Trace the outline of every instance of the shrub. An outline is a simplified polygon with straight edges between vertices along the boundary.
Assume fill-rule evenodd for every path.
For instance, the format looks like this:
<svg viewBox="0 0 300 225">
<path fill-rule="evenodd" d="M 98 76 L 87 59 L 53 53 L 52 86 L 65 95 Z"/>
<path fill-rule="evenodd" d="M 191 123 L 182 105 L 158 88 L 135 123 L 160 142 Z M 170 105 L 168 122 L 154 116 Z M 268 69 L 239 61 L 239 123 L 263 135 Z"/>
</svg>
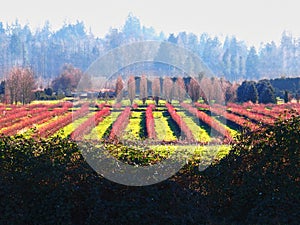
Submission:
<svg viewBox="0 0 300 225">
<path fill-rule="evenodd" d="M 228 223 L 233 224 L 296 224 L 299 222 L 300 202 L 300 149 L 299 145 L 300 135 L 300 118 L 297 114 L 291 113 L 291 119 L 280 119 L 275 122 L 274 126 L 271 125 L 252 132 L 244 132 L 233 146 L 231 152 L 217 164 L 211 167 L 204 172 L 207 181 L 204 189 L 209 190 L 209 204 L 213 211 L 215 217 L 219 217 L 220 219 L 227 218 Z"/>
<path fill-rule="evenodd" d="M 114 123 L 112 127 L 112 129 L 110 133 L 109 139 L 112 140 L 117 140 L 123 132 L 128 124 L 129 122 L 129 118 L 131 114 L 131 110 L 130 107 L 126 107 L 123 112 L 122 112 Z"/>
<path fill-rule="evenodd" d="M 81 124 L 70 134 L 70 138 L 74 140 L 82 140 L 83 136 L 86 134 L 87 134 L 104 119 L 104 117 L 108 116 L 110 113 L 110 109 L 108 108 L 103 108 L 103 109 L 99 111 L 93 116 L 89 117 L 86 121 Z"/>
<path fill-rule="evenodd" d="M 181 106 L 186 109 L 192 114 L 209 126 L 215 130 L 221 135 L 225 137 L 225 142 L 231 142 L 232 140 L 232 138 L 229 131 L 227 130 L 213 119 L 213 118 L 209 116 L 203 112 L 200 111 L 190 105 L 186 103 L 181 103 Z"/>
<path fill-rule="evenodd" d="M 154 120 L 153 114 L 152 110 L 156 107 L 152 104 L 148 106 L 146 110 L 146 126 L 148 138 L 155 139 L 156 139 L 155 125 Z"/>
<path fill-rule="evenodd" d="M 192 132 L 187 125 L 177 113 L 175 109 L 171 104 L 167 103 L 166 102 L 166 106 L 168 111 L 172 118 L 178 125 L 185 136 L 186 139 L 191 141 L 195 141 L 194 137 L 192 133 Z"/>
</svg>

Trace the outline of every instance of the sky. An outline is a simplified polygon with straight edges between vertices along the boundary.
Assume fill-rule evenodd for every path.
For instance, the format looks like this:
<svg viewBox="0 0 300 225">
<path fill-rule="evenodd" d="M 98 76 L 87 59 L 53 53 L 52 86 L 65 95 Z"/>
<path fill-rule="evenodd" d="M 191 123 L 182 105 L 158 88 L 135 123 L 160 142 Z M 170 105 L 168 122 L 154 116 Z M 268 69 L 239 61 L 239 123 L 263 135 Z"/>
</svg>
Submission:
<svg viewBox="0 0 300 225">
<path fill-rule="evenodd" d="M 300 15 L 297 0 L 204 0 L 153 0 L 149 1 L 141 0 L 86 0 L 82 1 L 70 0 L 53 0 L 49 1 L 37 0 L 11 0 L 1 3 L 0 14 L 0 22 L 11 24 L 17 19 L 23 25 L 28 23 L 31 28 L 35 29 L 43 26 L 46 20 L 50 21 L 51 26 L 54 31 L 62 27 L 64 23 L 73 23 L 78 20 L 83 21 L 87 28 L 91 28 L 92 32 L 98 37 L 102 37 L 108 32 L 110 28 L 121 28 L 130 12 L 140 19 L 142 25 L 154 27 L 157 32 L 163 31 L 166 35 L 183 31 L 194 33 L 198 35 L 205 32 L 211 35 L 217 35 L 223 38 L 227 35 L 234 36 L 250 45 L 260 46 L 261 42 L 265 43 L 272 41 L 279 43 L 283 31 L 288 31 L 295 37 L 300 37 Z"/>
</svg>

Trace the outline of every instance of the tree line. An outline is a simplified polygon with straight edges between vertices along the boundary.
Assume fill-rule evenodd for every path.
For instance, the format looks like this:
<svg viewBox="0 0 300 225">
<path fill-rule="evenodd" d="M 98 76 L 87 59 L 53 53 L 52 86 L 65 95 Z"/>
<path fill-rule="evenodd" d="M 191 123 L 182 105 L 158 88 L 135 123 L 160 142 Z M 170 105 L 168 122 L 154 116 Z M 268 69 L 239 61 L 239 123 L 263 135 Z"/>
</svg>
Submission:
<svg viewBox="0 0 300 225">
<path fill-rule="evenodd" d="M 111 80 L 106 84 L 111 87 L 115 81 L 115 94 L 117 102 L 120 102 L 124 96 L 128 96 L 131 102 L 138 96 L 144 103 L 150 96 L 158 103 L 161 98 L 169 102 L 176 100 L 180 102 L 189 99 L 193 102 L 200 100 L 207 104 L 214 103 L 225 104 L 228 102 L 237 102 L 241 103 L 250 101 L 254 103 L 276 103 L 276 97 L 282 98 L 286 103 L 293 98 L 300 99 L 299 78 L 283 78 L 272 80 L 265 79 L 257 81 L 244 81 L 240 84 L 216 77 L 208 77 L 201 72 L 197 77 L 185 76 L 180 76 L 174 77 L 164 76 L 148 77 L 144 75 L 140 76 L 130 76 L 124 79 L 128 81 L 123 81 L 122 76 L 118 76 L 115 80 Z M 10 71 L 6 79 L 0 83 L 0 94 L 2 101 L 11 104 L 20 102 L 24 104 L 30 103 L 33 99 L 40 100 L 51 100 L 64 98 L 65 96 L 72 97 L 78 90 L 79 80 L 84 79 L 90 88 L 91 87 L 89 78 L 79 69 L 70 64 L 65 64 L 61 73 L 45 89 L 37 85 L 37 81 L 31 68 L 27 67 L 13 67 Z"/>
<path fill-rule="evenodd" d="M 149 98 L 153 98 L 158 106 L 158 104 L 160 99 L 164 99 L 170 103 L 174 100 L 181 102 L 188 99 L 194 102 L 201 100 L 208 104 L 212 102 L 223 104 L 227 102 L 231 102 L 236 100 L 236 90 L 238 86 L 236 83 L 232 84 L 232 83 L 222 78 L 217 78 L 201 77 L 201 79 L 192 77 L 155 77 L 149 78 L 144 75 L 142 76 L 130 76 L 125 82 L 120 75 L 116 80 L 115 89 L 117 102 L 120 102 L 124 97 L 128 97 L 132 105 L 135 98 L 139 98 L 145 105 L 145 101 Z"/>
<path fill-rule="evenodd" d="M 276 97 L 282 97 L 277 95 L 273 86 L 272 85 L 270 80 L 264 79 L 257 82 L 253 81 L 243 81 L 242 84 L 232 83 L 222 78 L 210 77 L 162 77 L 148 78 L 145 76 L 130 76 L 127 81 L 127 86 L 120 75 L 116 80 L 115 90 L 118 103 L 126 96 L 131 100 L 131 105 L 136 97 L 142 100 L 144 105 L 147 98 L 152 97 L 158 105 L 159 99 L 163 99 L 171 103 L 173 99 L 180 102 L 189 99 L 193 102 L 200 100 L 207 104 L 216 103 L 221 104 L 225 104 L 229 102 L 234 102 L 241 103 L 246 102 L 261 103 L 266 104 L 271 103 L 275 104 L 277 101 Z M 287 102 L 291 100 L 291 95 L 287 101 L 284 96 L 282 98 Z"/>
<path fill-rule="evenodd" d="M 150 40 L 167 41 L 183 47 L 189 49 L 202 59 L 205 64 L 212 70 L 216 77 L 223 77 L 228 81 L 258 80 L 262 78 L 275 78 L 282 75 L 289 76 L 296 76 L 300 74 L 300 62 L 299 58 L 300 52 L 299 39 L 295 38 L 287 32 L 283 32 L 280 45 L 273 42 L 262 44 L 258 50 L 252 46 L 248 46 L 241 40 L 229 36 L 222 42 L 219 37 L 212 37 L 205 33 L 201 34 L 197 34 L 181 32 L 176 35 L 172 34 L 167 35 L 162 32 L 157 33 L 153 27 L 147 27 L 143 26 L 138 18 L 130 14 L 125 22 L 123 27 L 119 29 L 111 28 L 104 38 L 99 38 L 93 35 L 93 33 L 87 30 L 83 22 L 78 21 L 73 24 L 64 24 L 58 31 L 52 31 L 50 22 L 46 22 L 44 26 L 34 31 L 31 30 L 27 24 L 23 26 L 17 21 L 12 24 L 4 26 L 0 21 L 0 41 L 1 45 L 0 60 L 0 76 L 5 77 L 9 71 L 14 66 L 30 67 L 35 73 L 38 82 L 45 85 L 58 76 L 64 64 L 71 64 L 84 71 L 99 57 L 103 55 L 112 49 L 120 46 L 138 41 Z"/>
</svg>

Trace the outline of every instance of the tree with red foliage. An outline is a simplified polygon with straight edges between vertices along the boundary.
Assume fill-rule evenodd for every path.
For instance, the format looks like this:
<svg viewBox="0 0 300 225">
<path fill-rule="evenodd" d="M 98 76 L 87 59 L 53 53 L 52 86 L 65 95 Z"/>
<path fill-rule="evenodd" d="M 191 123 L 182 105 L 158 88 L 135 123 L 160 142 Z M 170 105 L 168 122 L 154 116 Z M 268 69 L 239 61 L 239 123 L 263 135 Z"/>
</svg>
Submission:
<svg viewBox="0 0 300 225">
<path fill-rule="evenodd" d="M 201 91 L 200 86 L 196 79 L 192 78 L 190 81 L 189 88 L 189 94 L 191 98 L 192 102 L 197 102 L 199 100 Z"/>
<path fill-rule="evenodd" d="M 173 96 L 173 82 L 170 77 L 165 77 L 163 81 L 163 92 L 164 98 L 165 98 L 167 102 L 171 103 Z"/>
<path fill-rule="evenodd" d="M 152 95 L 155 101 L 155 102 L 157 106 L 159 104 L 159 100 L 161 93 L 160 79 L 159 78 L 155 78 L 153 81 L 152 86 Z"/>
<path fill-rule="evenodd" d="M 177 100 L 178 98 L 179 102 L 183 102 L 184 99 L 186 94 L 185 84 L 183 79 L 182 77 L 178 77 L 178 79 L 176 81 L 175 85 L 174 90 L 176 90 L 177 96 Z"/>
<path fill-rule="evenodd" d="M 64 92 L 69 92 L 75 90 L 77 87 L 81 78 L 82 76 L 83 78 L 83 72 L 79 69 L 70 64 L 65 64 L 63 68 L 63 70 L 59 77 L 58 77 L 52 81 L 52 87 L 55 92 L 63 91 Z"/>
<path fill-rule="evenodd" d="M 120 76 L 117 78 L 115 91 L 116 95 L 116 99 L 117 103 L 121 102 L 123 95 L 123 87 L 124 89 L 123 81 L 121 76 Z"/>
<path fill-rule="evenodd" d="M 140 83 L 140 96 L 139 96 L 145 106 L 146 99 L 148 98 L 147 80 L 147 79 L 145 75 L 144 74 L 141 78 Z"/>
<path fill-rule="evenodd" d="M 130 76 L 128 82 L 128 96 L 130 100 L 132 106 L 136 93 L 136 84 L 134 76 Z"/>
</svg>

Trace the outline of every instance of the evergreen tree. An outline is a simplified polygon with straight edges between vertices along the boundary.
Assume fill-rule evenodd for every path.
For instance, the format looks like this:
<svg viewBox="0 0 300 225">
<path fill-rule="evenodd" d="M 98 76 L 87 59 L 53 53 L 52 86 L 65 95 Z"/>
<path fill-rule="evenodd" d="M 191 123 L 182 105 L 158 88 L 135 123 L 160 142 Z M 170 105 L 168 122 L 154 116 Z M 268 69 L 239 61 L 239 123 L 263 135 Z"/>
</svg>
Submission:
<svg viewBox="0 0 300 225">
<path fill-rule="evenodd" d="M 224 54 L 222 59 L 223 65 L 223 72 L 225 76 L 229 78 L 231 74 L 231 67 L 230 54 L 228 49 L 227 48 Z"/>
<path fill-rule="evenodd" d="M 257 90 L 258 94 L 258 99 L 259 103 L 265 103 L 263 104 L 272 103 L 276 103 L 276 101 L 274 89 L 268 80 L 260 80 L 256 85 Z"/>
<path fill-rule="evenodd" d="M 256 103 L 258 100 L 258 95 L 256 87 L 255 82 L 251 81 L 245 81 L 238 87 L 237 92 L 237 98 L 238 102 L 246 102 L 250 101 L 254 103 Z"/>
<path fill-rule="evenodd" d="M 284 102 L 287 103 L 289 102 L 289 93 L 286 89 L 284 92 Z"/>
</svg>

